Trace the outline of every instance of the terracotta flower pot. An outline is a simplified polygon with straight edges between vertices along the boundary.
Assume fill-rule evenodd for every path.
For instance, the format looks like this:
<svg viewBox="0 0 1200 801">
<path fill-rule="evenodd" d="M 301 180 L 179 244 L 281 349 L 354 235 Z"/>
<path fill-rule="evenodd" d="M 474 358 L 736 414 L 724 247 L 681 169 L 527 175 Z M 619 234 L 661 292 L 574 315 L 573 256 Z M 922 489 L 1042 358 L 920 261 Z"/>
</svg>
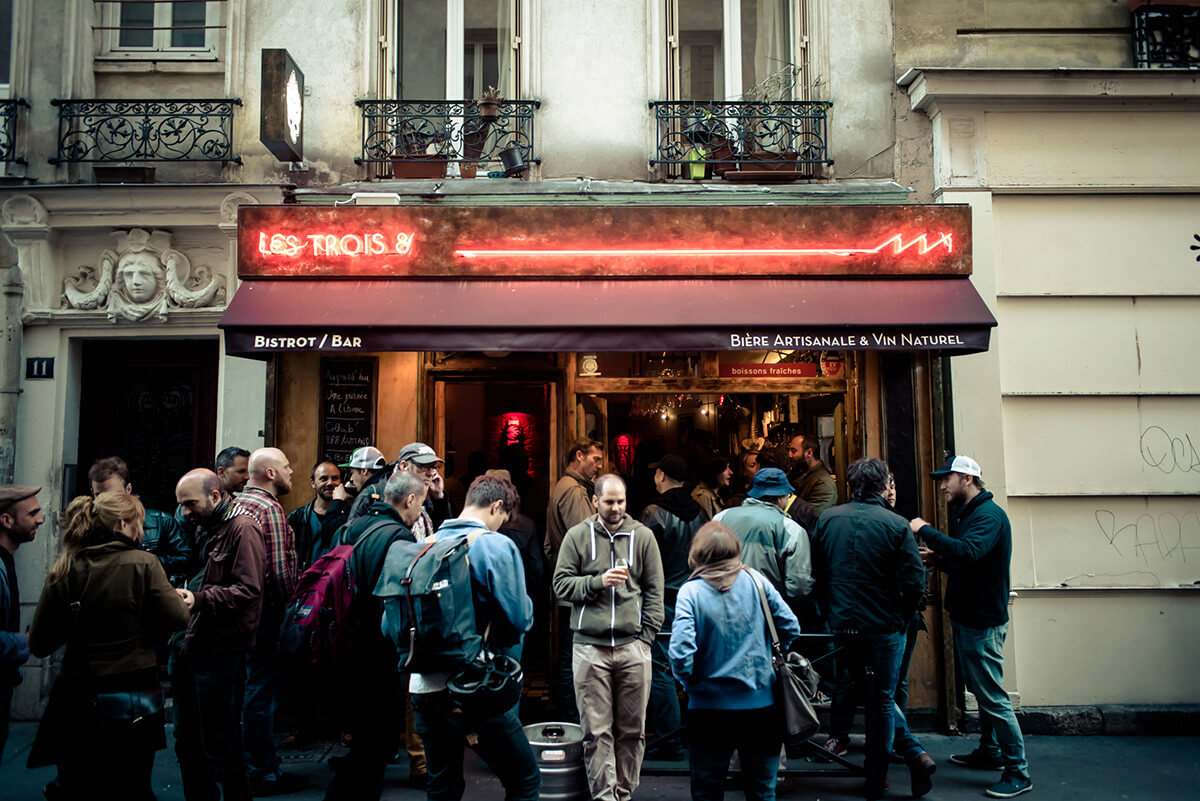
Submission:
<svg viewBox="0 0 1200 801">
<path fill-rule="evenodd" d="M 446 174 L 447 160 L 446 155 L 419 153 L 421 154 L 402 154 L 398 153 L 391 156 L 391 169 L 393 178 L 401 179 L 410 178 L 429 179 L 444 178 Z"/>
</svg>

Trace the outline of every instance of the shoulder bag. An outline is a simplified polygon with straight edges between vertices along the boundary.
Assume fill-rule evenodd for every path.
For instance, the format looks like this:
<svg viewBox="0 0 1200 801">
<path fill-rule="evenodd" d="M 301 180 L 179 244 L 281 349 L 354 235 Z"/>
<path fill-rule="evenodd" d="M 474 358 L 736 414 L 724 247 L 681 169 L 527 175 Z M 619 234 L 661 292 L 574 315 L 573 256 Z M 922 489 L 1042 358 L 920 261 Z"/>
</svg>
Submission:
<svg viewBox="0 0 1200 801">
<path fill-rule="evenodd" d="M 818 716 L 810 701 L 815 695 L 819 680 L 819 676 L 807 658 L 795 653 L 784 654 L 772 616 L 764 588 L 758 578 L 747 571 L 756 585 L 767 626 L 773 666 L 777 679 L 779 694 L 785 716 L 786 735 L 790 738 L 806 739 L 819 730 L 820 726 Z"/>
</svg>

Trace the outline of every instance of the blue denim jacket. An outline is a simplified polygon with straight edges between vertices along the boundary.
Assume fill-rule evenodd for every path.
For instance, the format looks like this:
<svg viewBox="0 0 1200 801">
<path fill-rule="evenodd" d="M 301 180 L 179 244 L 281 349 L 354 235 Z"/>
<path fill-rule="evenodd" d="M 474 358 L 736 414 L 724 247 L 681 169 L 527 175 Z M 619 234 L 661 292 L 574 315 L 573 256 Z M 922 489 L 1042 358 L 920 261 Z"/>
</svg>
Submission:
<svg viewBox="0 0 1200 801">
<path fill-rule="evenodd" d="M 668 654 L 673 673 L 686 688 L 691 709 L 757 709 L 773 705 L 775 676 L 772 667 L 768 632 L 755 579 L 763 585 L 780 640 L 785 647 L 800 633 L 799 623 L 777 590 L 759 572 L 741 571 L 728 591 L 720 592 L 705 580 L 694 578 L 684 583 L 678 594 Z"/>
</svg>

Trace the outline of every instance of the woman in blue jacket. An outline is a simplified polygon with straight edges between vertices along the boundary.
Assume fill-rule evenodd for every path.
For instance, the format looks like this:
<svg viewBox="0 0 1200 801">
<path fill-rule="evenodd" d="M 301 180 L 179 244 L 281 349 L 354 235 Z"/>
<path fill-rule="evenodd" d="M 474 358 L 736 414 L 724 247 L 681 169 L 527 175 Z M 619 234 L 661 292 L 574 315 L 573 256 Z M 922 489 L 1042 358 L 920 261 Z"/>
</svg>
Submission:
<svg viewBox="0 0 1200 801">
<path fill-rule="evenodd" d="M 741 563 L 741 541 L 728 527 L 710 521 L 695 534 L 687 559 L 693 575 L 680 588 L 668 652 L 673 672 L 685 688 L 689 699 L 687 724 L 692 798 L 698 801 L 720 801 L 724 794 L 724 782 L 733 750 L 739 752 L 747 801 L 773 801 L 783 735 L 782 708 L 776 703 L 775 682 L 766 623 L 758 590 L 763 588 L 782 643 L 786 646 L 801 632 L 796 618 L 769 581 Z"/>
</svg>

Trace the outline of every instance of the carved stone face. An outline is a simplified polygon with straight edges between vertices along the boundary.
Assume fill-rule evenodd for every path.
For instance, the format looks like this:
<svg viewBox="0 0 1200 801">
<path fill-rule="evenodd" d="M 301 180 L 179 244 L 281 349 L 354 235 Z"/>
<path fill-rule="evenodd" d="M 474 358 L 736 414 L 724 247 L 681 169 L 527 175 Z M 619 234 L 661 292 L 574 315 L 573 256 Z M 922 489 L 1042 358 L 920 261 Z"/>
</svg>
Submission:
<svg viewBox="0 0 1200 801">
<path fill-rule="evenodd" d="M 143 251 L 124 254 L 120 261 L 118 269 L 118 278 L 122 283 L 129 299 L 137 303 L 147 302 L 157 294 L 162 274 L 162 270 L 158 260 L 153 254 Z"/>
</svg>

